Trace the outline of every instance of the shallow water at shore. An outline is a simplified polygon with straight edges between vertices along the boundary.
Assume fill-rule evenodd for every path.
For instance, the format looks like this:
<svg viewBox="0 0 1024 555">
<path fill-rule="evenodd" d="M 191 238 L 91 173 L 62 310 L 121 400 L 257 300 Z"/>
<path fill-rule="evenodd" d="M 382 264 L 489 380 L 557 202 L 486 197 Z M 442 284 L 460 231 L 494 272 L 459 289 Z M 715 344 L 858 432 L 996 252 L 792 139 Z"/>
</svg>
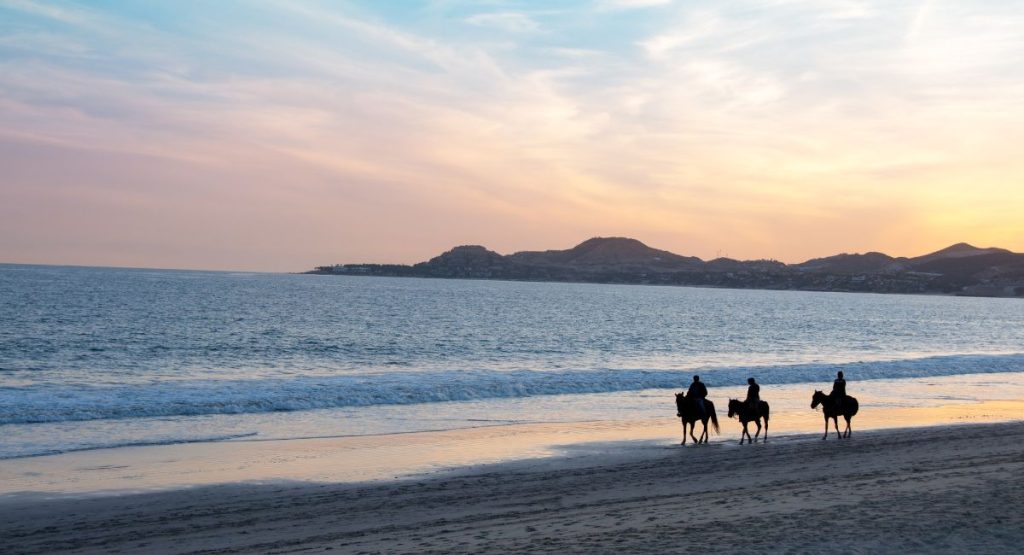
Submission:
<svg viewBox="0 0 1024 555">
<path fill-rule="evenodd" d="M 158 490 L 224 483 L 290 481 L 331 483 L 375 481 L 422 476 L 505 461 L 555 457 L 626 456 L 632 449 L 679 448 L 681 424 L 664 410 L 673 396 L 670 390 L 646 390 L 627 397 L 608 395 L 608 403 L 617 403 L 623 419 L 590 421 L 567 405 L 566 416 L 580 418 L 576 421 L 519 423 L 483 422 L 477 427 L 424 432 L 287 439 L 239 439 L 219 442 L 104 449 L 0 461 L 0 497 L 29 492 L 55 494 L 90 494 Z M 851 384 L 851 392 L 861 400 L 861 410 L 852 423 L 855 433 L 871 430 L 1020 420 L 1024 410 L 1024 376 L 1012 373 L 909 380 L 876 380 Z M 811 391 L 804 384 L 765 388 L 762 396 L 772 404 L 769 442 L 818 441 L 823 431 L 822 413 L 809 409 Z M 709 448 L 738 447 L 741 426 L 726 416 L 726 399 L 742 395 L 743 388 L 712 388 L 722 434 L 711 433 Z"/>
</svg>

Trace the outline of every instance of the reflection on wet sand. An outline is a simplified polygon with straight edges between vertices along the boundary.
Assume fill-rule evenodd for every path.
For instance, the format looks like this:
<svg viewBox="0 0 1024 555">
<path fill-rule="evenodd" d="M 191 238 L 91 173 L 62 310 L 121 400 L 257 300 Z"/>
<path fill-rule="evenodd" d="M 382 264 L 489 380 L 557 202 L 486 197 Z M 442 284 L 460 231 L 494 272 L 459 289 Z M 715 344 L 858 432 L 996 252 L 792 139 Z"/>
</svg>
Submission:
<svg viewBox="0 0 1024 555">
<path fill-rule="evenodd" d="M 207 484 L 291 480 L 318 482 L 356 482 L 392 479 L 502 461 L 556 456 L 579 457 L 605 456 L 629 458 L 630 453 L 651 449 L 676 448 L 682 431 L 678 419 L 668 417 L 656 420 L 612 421 L 502 425 L 436 432 L 290 440 L 244 440 L 216 443 L 123 448 L 0 461 L 0 494 L 19 492 L 80 493 L 164 489 Z M 1024 400 L 1004 400 L 911 407 L 864 407 L 855 420 L 853 442 L 866 430 L 1018 420 L 1024 412 Z M 772 415 L 772 442 L 817 441 L 823 425 L 821 415 L 809 409 L 809 394 L 802 409 L 796 404 L 806 389 L 788 388 L 777 390 L 772 402 L 782 408 Z M 722 435 L 712 436 L 709 448 L 731 445 L 739 440 L 740 424 L 721 415 Z"/>
</svg>

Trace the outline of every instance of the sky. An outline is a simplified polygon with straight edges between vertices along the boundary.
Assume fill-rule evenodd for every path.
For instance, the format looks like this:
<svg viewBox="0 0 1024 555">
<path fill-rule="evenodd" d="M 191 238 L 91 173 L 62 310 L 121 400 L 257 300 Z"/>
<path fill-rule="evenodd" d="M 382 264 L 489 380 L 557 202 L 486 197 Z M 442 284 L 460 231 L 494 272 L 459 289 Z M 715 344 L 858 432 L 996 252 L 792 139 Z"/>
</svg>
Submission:
<svg viewBox="0 0 1024 555">
<path fill-rule="evenodd" d="M 798 261 L 839 253 L 877 251 L 912 257 L 960 242 L 1024 250 L 1024 1 L 695 0 L 302 2 L 289 0 L 190 2 L 0 0 L 0 262 L 281 271 L 298 271 L 329 263 L 422 261 L 460 244 L 481 244 L 501 253 L 568 248 L 593 236 L 628 236 L 683 255 Z"/>
</svg>

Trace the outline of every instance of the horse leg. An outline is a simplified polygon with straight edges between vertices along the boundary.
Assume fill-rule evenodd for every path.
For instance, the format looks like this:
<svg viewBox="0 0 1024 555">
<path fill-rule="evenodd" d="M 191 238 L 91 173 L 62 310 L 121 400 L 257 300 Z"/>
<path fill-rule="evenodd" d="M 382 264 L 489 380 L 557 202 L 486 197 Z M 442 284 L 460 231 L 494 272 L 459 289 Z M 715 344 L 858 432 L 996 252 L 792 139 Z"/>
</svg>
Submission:
<svg viewBox="0 0 1024 555">
<path fill-rule="evenodd" d="M 822 439 L 823 440 L 827 440 L 828 432 L 828 418 L 826 415 L 824 419 L 825 425 L 825 433 Z"/>
<path fill-rule="evenodd" d="M 833 419 L 835 430 L 839 439 L 842 439 L 843 437 L 839 430 L 838 425 L 838 416 L 837 416 L 833 418 Z"/>
<path fill-rule="evenodd" d="M 695 428 L 696 424 L 696 419 L 695 421 L 691 423 L 690 434 L 690 436 L 694 443 L 700 443 L 694 435 Z"/>
<path fill-rule="evenodd" d="M 768 434 L 768 419 L 769 418 L 765 417 L 764 422 L 764 437 L 763 442 L 765 443 L 767 442 Z"/>
<path fill-rule="evenodd" d="M 681 419 L 682 423 L 683 431 L 683 440 L 680 445 L 685 445 L 686 443 L 686 423 L 685 419 Z"/>
<path fill-rule="evenodd" d="M 761 429 L 760 419 L 759 418 L 753 421 L 756 424 L 757 428 L 754 440 L 754 443 L 760 437 Z"/>
<path fill-rule="evenodd" d="M 851 421 L 850 417 L 846 416 L 844 416 L 844 417 L 846 421 L 846 429 L 844 432 L 845 437 L 848 438 L 850 437 L 852 433 L 851 426 Z"/>
</svg>

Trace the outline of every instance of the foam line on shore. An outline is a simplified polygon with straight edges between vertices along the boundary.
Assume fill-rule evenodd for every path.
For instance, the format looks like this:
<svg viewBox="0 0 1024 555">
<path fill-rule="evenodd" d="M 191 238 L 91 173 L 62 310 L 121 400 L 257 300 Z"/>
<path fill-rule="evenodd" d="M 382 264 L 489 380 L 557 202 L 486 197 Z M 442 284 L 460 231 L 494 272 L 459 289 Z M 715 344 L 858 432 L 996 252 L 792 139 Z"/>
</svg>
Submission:
<svg viewBox="0 0 1024 555">
<path fill-rule="evenodd" d="M 25 454 L 0 455 L 0 460 L 30 458 L 79 452 L 128 447 L 143 447 L 177 445 L 201 443 L 211 443 L 255 437 L 258 432 L 233 434 L 192 438 L 179 438 L 150 441 L 128 441 L 82 447 L 75 447 L 64 449 L 55 449 Z"/>
<path fill-rule="evenodd" d="M 1024 353 L 993 355 L 953 355 L 882 361 L 690 368 L 682 370 L 659 369 L 474 371 L 428 372 L 403 372 L 280 379 L 166 381 L 142 385 L 100 386 L 53 384 L 0 388 L 0 424 L 10 424 L 226 414 L 243 414 L 386 405 L 400 405 L 574 394 L 586 394 L 678 388 L 694 373 L 710 375 L 719 383 L 741 383 L 754 371 L 762 384 L 820 383 L 842 369 L 859 380 L 914 378 L 1024 371 Z"/>
</svg>

